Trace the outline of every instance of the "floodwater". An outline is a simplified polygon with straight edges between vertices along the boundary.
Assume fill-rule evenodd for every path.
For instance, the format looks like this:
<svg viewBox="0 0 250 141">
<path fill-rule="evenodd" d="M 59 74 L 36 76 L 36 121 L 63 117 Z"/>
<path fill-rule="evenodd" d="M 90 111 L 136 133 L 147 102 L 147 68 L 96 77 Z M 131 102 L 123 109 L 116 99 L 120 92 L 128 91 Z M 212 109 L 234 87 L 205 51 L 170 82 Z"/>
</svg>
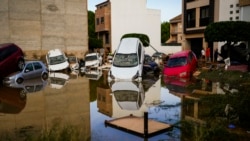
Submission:
<svg viewBox="0 0 250 141">
<path fill-rule="evenodd" d="M 102 141 L 166 141 L 211 140 L 234 140 L 234 138 L 229 139 L 233 133 L 229 133 L 235 130 L 242 132 L 245 136 L 237 139 L 249 140 L 249 131 L 242 127 L 239 131 L 237 125 L 233 122 L 229 122 L 225 117 L 220 115 L 215 117 L 226 122 L 224 131 L 221 127 L 221 122 L 217 122 L 220 126 L 209 124 L 211 120 L 203 110 L 207 110 L 212 105 L 206 105 L 206 102 L 201 104 L 198 96 L 194 97 L 188 94 L 190 93 L 186 86 L 192 82 L 184 80 L 174 81 L 165 80 L 164 78 L 148 75 L 141 83 L 131 82 L 122 82 L 108 83 L 107 78 L 107 70 L 96 71 L 85 73 L 72 73 L 68 74 L 60 73 L 51 73 L 47 81 L 35 80 L 29 81 L 25 81 L 22 85 L 18 85 L 13 88 L 2 86 L 0 88 L 0 140 L 61 140 Z M 155 135 L 149 138 L 144 138 L 110 126 L 105 126 L 105 121 L 133 115 L 139 117 L 143 117 L 146 111 L 148 114 L 148 118 L 157 121 L 169 124 L 173 126 L 171 130 Z M 200 88 L 199 93 L 210 92 L 212 93 L 216 91 L 222 93 L 224 92 L 219 88 L 217 83 L 209 83 L 205 80 L 194 81 L 195 86 Z M 205 129 L 210 129 L 217 133 L 212 133 Z M 221 107 L 222 111 L 224 111 L 224 107 Z M 191 127 L 190 122 L 194 123 Z M 209 138 L 210 134 L 214 137 Z M 217 124 L 216 121 L 211 123 Z"/>
</svg>

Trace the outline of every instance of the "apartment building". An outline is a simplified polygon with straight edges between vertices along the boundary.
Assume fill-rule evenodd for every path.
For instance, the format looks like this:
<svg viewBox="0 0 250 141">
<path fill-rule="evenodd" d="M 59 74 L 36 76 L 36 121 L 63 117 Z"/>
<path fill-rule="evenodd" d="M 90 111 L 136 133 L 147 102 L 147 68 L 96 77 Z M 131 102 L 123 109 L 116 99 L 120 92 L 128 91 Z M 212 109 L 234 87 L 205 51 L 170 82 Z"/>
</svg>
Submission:
<svg viewBox="0 0 250 141">
<path fill-rule="evenodd" d="M 218 1 L 214 0 L 183 0 L 183 41 L 182 43 L 183 49 L 190 49 L 195 53 L 198 58 L 201 57 L 201 49 L 206 49 L 209 45 L 209 47 L 213 48 L 213 44 L 211 43 L 207 43 L 205 42 L 204 33 L 206 26 L 211 23 L 215 21 L 217 18 L 215 13 L 218 13 L 217 10 Z"/>
<path fill-rule="evenodd" d="M 121 38 L 124 34 L 131 33 L 140 33 L 145 34 L 149 36 L 151 45 L 155 47 L 161 47 L 161 16 L 161 11 L 156 9 L 147 9 L 147 0 L 126 0 L 122 1 L 112 0 L 108 0 L 104 2 L 96 5 L 95 15 L 96 21 L 96 32 L 99 38 L 104 40 L 103 42 L 106 53 L 114 52 L 119 44 Z M 153 48 L 151 52 L 146 52 L 149 54 L 153 54 Z"/>
<path fill-rule="evenodd" d="M 182 16 L 183 22 L 183 41 L 182 43 L 183 49 L 190 49 L 194 51 L 198 58 L 201 56 L 201 50 L 204 49 L 210 48 L 210 57 L 213 59 L 214 50 L 221 47 L 224 43 L 223 42 L 217 43 L 218 42 L 210 43 L 205 42 L 204 33 L 205 30 L 207 25 L 214 22 L 223 21 L 237 21 L 239 20 L 250 21 L 250 16 L 249 18 L 250 10 L 250 1 L 248 0 L 183 0 L 183 18 Z"/>
<path fill-rule="evenodd" d="M 182 43 L 182 32 L 183 34 L 182 30 L 183 32 L 182 25 L 182 16 L 181 14 L 177 16 L 171 19 L 170 18 L 169 24 L 170 22 L 170 36 L 167 42 L 165 43 Z"/>
<path fill-rule="evenodd" d="M 95 31 L 97 34 L 99 40 L 100 38 L 103 42 L 104 54 L 104 58 L 106 58 L 107 53 L 110 53 L 111 51 L 111 4 L 109 0 L 108 0 L 104 2 L 97 5 L 96 4 L 95 17 Z"/>
</svg>

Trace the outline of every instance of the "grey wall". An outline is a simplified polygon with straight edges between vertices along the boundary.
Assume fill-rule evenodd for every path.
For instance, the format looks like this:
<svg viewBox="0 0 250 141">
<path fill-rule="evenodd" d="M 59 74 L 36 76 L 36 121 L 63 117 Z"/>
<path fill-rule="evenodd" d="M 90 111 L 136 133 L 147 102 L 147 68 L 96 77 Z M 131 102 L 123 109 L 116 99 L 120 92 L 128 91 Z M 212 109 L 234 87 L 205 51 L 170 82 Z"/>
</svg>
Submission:
<svg viewBox="0 0 250 141">
<path fill-rule="evenodd" d="M 21 47 L 25 51 L 26 55 L 41 55 L 47 53 L 47 51 L 54 48 L 58 48 L 63 50 L 68 53 L 73 53 L 80 57 L 87 51 L 88 47 L 88 33 L 87 0 L 1 0 L 0 9 L 0 43 L 11 42 L 15 43 Z"/>
</svg>

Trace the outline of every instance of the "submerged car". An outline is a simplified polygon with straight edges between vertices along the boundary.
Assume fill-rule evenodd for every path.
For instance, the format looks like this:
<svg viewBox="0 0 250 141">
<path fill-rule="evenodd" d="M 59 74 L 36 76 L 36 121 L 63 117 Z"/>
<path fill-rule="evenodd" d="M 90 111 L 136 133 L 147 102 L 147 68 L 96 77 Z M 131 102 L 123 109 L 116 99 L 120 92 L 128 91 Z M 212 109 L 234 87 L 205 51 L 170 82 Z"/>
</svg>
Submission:
<svg viewBox="0 0 250 141">
<path fill-rule="evenodd" d="M 13 73 L 8 76 L 4 78 L 3 83 L 6 85 L 10 85 L 14 83 L 20 84 L 24 82 L 23 81 L 27 79 L 31 79 L 39 77 L 45 80 L 48 78 L 48 71 L 46 67 L 43 63 L 44 62 L 38 61 L 27 61 L 25 64 L 24 68 L 21 71 Z"/>
<path fill-rule="evenodd" d="M 114 55 L 112 65 L 108 74 L 108 80 L 111 81 L 122 81 L 126 80 L 131 81 L 140 81 L 142 80 L 143 70 L 144 56 L 145 52 L 144 47 L 142 43 L 139 38 L 133 38 L 129 37 L 131 38 L 123 38 L 120 43 Z"/>
<path fill-rule="evenodd" d="M 184 50 L 186 51 L 182 51 L 175 53 L 169 57 L 169 58 L 166 65 L 165 64 L 163 72 L 165 76 L 170 77 L 171 77 L 190 78 L 196 70 L 198 65 L 196 55 L 190 50 Z"/>
<path fill-rule="evenodd" d="M 98 53 L 90 53 L 86 55 L 85 58 L 85 67 L 88 68 L 96 68 L 102 65 L 102 58 L 100 54 Z"/>
<path fill-rule="evenodd" d="M 79 62 L 76 56 L 68 56 L 68 60 L 70 67 L 70 68 L 72 71 L 77 70 L 80 68 Z"/>
<path fill-rule="evenodd" d="M 147 73 L 159 74 L 160 72 L 160 68 L 158 64 L 154 61 L 150 55 L 146 54 L 145 53 L 143 68 L 143 72 L 145 76 Z"/>
<path fill-rule="evenodd" d="M 64 70 L 69 68 L 69 63 L 67 58 L 65 54 L 65 53 L 58 49 L 52 49 L 54 50 L 50 50 L 46 56 L 47 63 L 49 71 L 57 71 Z"/>
<path fill-rule="evenodd" d="M 22 69 L 24 65 L 25 61 L 24 58 L 24 54 L 20 47 L 13 43 L 7 43 L 3 44 L 0 44 L 0 80 L 4 77 L 12 73 Z"/>
</svg>

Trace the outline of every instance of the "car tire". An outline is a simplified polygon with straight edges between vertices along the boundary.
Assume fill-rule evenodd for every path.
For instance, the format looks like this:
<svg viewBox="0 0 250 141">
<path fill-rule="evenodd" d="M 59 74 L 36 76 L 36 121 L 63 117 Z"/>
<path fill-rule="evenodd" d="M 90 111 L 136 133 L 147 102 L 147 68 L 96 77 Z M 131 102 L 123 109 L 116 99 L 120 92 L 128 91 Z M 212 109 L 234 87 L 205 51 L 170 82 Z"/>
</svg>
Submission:
<svg viewBox="0 0 250 141">
<path fill-rule="evenodd" d="M 24 67 L 25 63 L 23 59 L 19 59 L 17 64 L 18 66 L 18 70 L 22 70 Z"/>
<path fill-rule="evenodd" d="M 19 78 L 15 81 L 19 84 L 20 84 L 25 80 L 23 78 Z"/>
<path fill-rule="evenodd" d="M 42 75 L 42 79 L 45 80 L 49 79 L 48 78 L 48 73 L 43 73 Z"/>
</svg>

